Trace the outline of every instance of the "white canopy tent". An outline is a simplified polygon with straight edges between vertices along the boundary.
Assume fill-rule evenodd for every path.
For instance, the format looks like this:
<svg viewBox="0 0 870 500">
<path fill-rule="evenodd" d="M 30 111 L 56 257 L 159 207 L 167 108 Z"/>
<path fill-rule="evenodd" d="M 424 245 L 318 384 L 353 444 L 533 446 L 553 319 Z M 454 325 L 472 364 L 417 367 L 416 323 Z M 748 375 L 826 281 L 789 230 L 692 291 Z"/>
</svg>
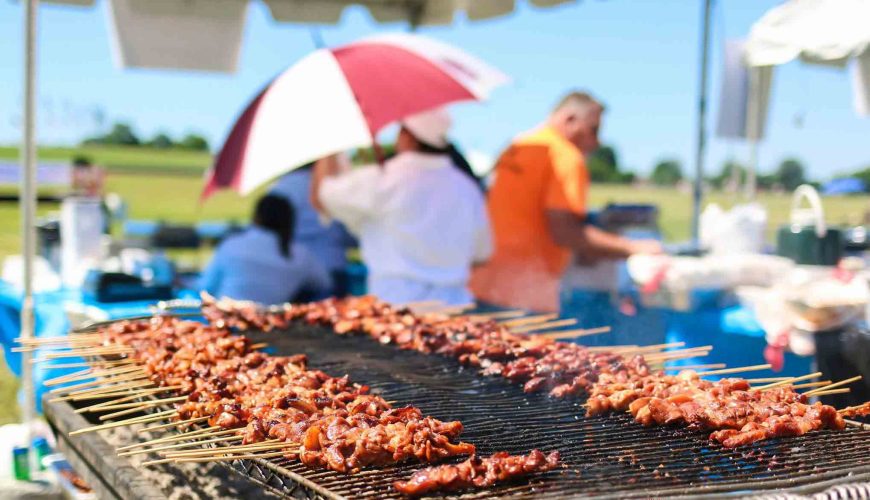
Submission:
<svg viewBox="0 0 870 500">
<path fill-rule="evenodd" d="M 743 48 L 745 64 L 750 68 L 750 86 L 746 116 L 746 137 L 752 141 L 760 139 L 765 124 L 772 77 L 774 67 L 798 59 L 806 63 L 845 68 L 851 64 L 855 111 L 862 116 L 870 116 L 870 0 L 791 0 L 770 10 L 752 26 L 749 36 Z M 753 159 L 748 180 L 747 191 L 754 195 L 754 163 Z"/>
<path fill-rule="evenodd" d="M 248 7 L 255 0 L 103 0 L 108 10 L 113 54 L 119 67 L 175 69 L 222 72 L 234 72 L 237 68 Z M 363 6 L 377 23 L 407 22 L 412 26 L 448 25 L 454 22 L 455 14 L 461 10 L 472 21 L 494 18 L 512 13 L 516 6 L 516 0 L 259 0 L 267 7 L 273 19 L 278 22 L 306 24 L 334 24 L 339 22 L 344 10 L 351 4 Z M 89 6 L 96 4 L 96 0 L 42 0 L 49 3 Z M 544 7 L 578 1 L 573 0 L 527 0 L 532 5 Z"/>
</svg>

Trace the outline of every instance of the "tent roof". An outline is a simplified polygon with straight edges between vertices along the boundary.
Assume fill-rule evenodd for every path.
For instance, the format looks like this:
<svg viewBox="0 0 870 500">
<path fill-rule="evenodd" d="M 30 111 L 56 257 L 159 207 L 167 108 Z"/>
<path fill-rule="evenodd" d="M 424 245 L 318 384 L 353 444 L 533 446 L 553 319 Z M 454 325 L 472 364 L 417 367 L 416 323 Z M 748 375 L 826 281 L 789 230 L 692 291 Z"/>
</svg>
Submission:
<svg viewBox="0 0 870 500">
<path fill-rule="evenodd" d="M 845 66 L 848 60 L 865 52 L 870 45 L 870 0 L 790 0 L 770 10 L 752 27 L 746 46 L 746 60 L 750 66 L 767 66 L 783 64 L 797 58 L 812 63 Z"/>
<path fill-rule="evenodd" d="M 117 64 L 122 67 L 177 69 L 222 72 L 234 72 L 237 66 L 248 5 L 254 0 L 103 0 L 109 7 L 113 50 Z M 507 15 L 514 10 L 517 0 L 259 0 L 265 3 L 275 21 L 293 23 L 332 24 L 340 21 L 344 9 L 351 5 L 361 5 L 367 9 L 376 22 L 407 22 L 414 26 L 447 25 L 452 24 L 456 11 L 464 11 L 470 20 L 480 20 Z M 92 6 L 96 4 L 96 0 L 42 0 L 46 3 Z M 545 7 L 577 1 L 573 0 L 527 0 L 532 6 Z"/>
</svg>

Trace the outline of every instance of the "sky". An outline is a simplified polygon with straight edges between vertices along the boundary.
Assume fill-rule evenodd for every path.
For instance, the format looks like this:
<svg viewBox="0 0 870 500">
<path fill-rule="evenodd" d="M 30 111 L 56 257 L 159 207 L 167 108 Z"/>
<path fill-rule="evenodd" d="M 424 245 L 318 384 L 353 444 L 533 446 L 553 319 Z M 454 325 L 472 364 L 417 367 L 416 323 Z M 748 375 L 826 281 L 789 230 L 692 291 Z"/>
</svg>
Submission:
<svg viewBox="0 0 870 500">
<path fill-rule="evenodd" d="M 452 136 L 467 151 L 482 157 L 494 157 L 517 134 L 542 122 L 551 106 L 569 89 L 587 89 L 604 101 L 608 109 L 602 131 L 603 142 L 616 146 L 622 167 L 644 174 L 663 158 L 680 159 L 687 174 L 694 166 L 698 83 L 701 0 L 629 0 L 587 1 L 541 10 L 518 0 L 516 13 L 493 20 L 470 22 L 460 15 L 451 27 L 421 28 L 418 33 L 452 43 L 491 63 L 512 77 L 512 84 L 497 90 L 488 102 L 453 106 L 455 125 Z M 38 137 L 42 144 L 73 144 L 115 121 L 128 121 L 143 138 L 164 131 L 176 136 L 189 132 L 201 133 L 219 147 L 236 117 L 256 92 L 277 74 L 314 49 L 310 26 L 275 23 L 262 3 L 254 2 L 249 10 L 239 68 L 236 74 L 228 75 L 117 68 L 112 57 L 105 0 L 93 8 L 45 5 L 39 9 L 39 110 Z M 816 180 L 870 166 L 870 119 L 857 116 L 852 107 L 851 79 L 848 72 L 793 62 L 776 69 L 767 132 L 759 151 L 760 171 L 771 171 L 784 157 L 800 157 Z M 746 37 L 753 23 L 778 2 L 771 0 L 717 0 L 712 25 L 709 129 L 711 133 L 706 161 L 708 172 L 717 172 L 726 159 L 748 160 L 746 144 L 713 137 L 718 108 L 721 57 L 725 40 Z M 20 140 L 22 81 L 22 7 L 19 1 L 0 0 L 0 144 L 14 144 Z M 349 7 L 338 25 L 315 28 L 329 47 L 379 32 L 407 30 L 402 24 L 378 25 L 359 7 Z"/>
</svg>

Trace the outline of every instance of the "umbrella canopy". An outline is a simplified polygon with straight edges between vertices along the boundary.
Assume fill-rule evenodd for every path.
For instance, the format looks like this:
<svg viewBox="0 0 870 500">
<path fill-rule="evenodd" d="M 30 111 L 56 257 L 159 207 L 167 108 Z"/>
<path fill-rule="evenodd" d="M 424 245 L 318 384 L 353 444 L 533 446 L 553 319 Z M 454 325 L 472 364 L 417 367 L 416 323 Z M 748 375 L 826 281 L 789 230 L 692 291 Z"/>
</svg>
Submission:
<svg viewBox="0 0 870 500">
<path fill-rule="evenodd" d="M 492 89 L 508 81 L 504 74 L 472 56 L 452 46 L 423 37 L 406 34 L 395 34 L 371 37 L 342 47 L 315 51 L 278 76 L 249 104 L 232 129 L 208 175 L 203 198 L 219 189 L 231 188 L 245 195 L 271 179 L 291 169 L 330 154 L 371 145 L 377 132 L 385 126 L 406 116 L 452 102 L 486 99 Z"/>
<path fill-rule="evenodd" d="M 116 62 L 121 67 L 180 69 L 220 72 L 235 72 L 241 50 L 242 36 L 250 0 L 104 0 L 109 8 L 110 29 Z M 260 0 L 266 5 L 275 21 L 293 23 L 334 24 L 339 22 L 345 8 L 351 5 L 363 5 L 377 23 L 408 22 L 413 26 L 449 25 L 454 21 L 456 12 L 464 11 L 468 19 L 475 21 L 507 15 L 515 9 L 516 0 Z M 47 3 L 54 3 L 87 6 L 95 4 L 97 0 L 42 0 Z M 528 0 L 534 6 L 545 7 L 577 1 L 573 0 Z"/>
</svg>

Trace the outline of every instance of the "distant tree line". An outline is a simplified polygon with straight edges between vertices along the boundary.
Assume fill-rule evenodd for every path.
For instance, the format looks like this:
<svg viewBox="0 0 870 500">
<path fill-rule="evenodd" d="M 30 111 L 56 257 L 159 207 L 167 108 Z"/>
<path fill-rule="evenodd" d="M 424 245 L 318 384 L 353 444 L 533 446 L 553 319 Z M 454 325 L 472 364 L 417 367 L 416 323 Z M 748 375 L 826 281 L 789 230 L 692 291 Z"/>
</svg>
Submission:
<svg viewBox="0 0 870 500">
<path fill-rule="evenodd" d="M 772 173 L 757 173 L 756 180 L 758 188 L 763 190 L 776 189 L 793 190 L 801 184 L 811 183 L 806 174 L 806 169 L 800 160 L 793 158 L 785 158 Z M 734 184 L 741 185 L 745 182 L 748 168 L 737 162 L 729 160 L 723 164 L 718 174 L 705 179 L 714 189 L 726 189 Z M 679 160 L 673 159 L 663 159 L 654 166 L 649 179 L 651 183 L 661 186 L 673 186 L 684 179 L 683 169 Z M 868 179 L 870 179 L 870 169 L 868 169 Z"/>
<path fill-rule="evenodd" d="M 82 143 L 86 145 L 119 145 L 137 147 L 150 147 L 160 149 L 180 149 L 196 151 L 209 151 L 209 144 L 206 138 L 201 135 L 193 133 L 188 133 L 179 140 L 175 140 L 167 134 L 162 132 L 158 133 L 150 139 L 144 140 L 138 136 L 129 124 L 117 121 L 106 134 L 86 138 Z"/>
</svg>

